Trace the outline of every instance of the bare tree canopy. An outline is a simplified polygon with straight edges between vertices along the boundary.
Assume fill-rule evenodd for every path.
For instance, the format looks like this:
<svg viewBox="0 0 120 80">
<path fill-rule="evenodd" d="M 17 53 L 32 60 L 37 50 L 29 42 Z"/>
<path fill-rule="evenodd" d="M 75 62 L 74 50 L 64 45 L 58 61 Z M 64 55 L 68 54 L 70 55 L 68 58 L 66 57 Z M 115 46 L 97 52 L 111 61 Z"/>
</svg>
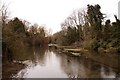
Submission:
<svg viewBox="0 0 120 80">
<path fill-rule="evenodd" d="M 3 24 L 7 21 L 7 17 L 8 18 L 10 13 L 9 13 L 8 9 L 8 5 L 4 3 L 0 2 L 0 20 Z"/>
</svg>

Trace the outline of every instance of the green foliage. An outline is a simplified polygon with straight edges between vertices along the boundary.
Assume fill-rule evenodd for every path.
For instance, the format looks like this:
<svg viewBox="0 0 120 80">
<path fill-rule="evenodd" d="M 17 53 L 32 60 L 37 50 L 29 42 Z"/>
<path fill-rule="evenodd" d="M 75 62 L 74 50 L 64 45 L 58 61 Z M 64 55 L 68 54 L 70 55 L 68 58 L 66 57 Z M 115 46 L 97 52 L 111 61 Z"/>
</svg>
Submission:
<svg viewBox="0 0 120 80">
<path fill-rule="evenodd" d="M 93 39 L 91 43 L 91 50 L 97 51 L 100 46 L 100 41 L 98 41 L 95 39 Z"/>
<path fill-rule="evenodd" d="M 63 38 L 62 43 L 64 45 L 70 45 L 76 41 L 80 40 L 79 39 L 79 33 L 77 28 L 75 27 L 68 27 L 66 32 L 64 36 L 63 34 Z"/>
<path fill-rule="evenodd" d="M 101 8 L 98 4 L 94 6 L 92 5 L 88 5 L 88 10 L 87 11 L 89 23 L 90 23 L 91 27 L 92 38 L 96 38 L 97 40 L 101 38 L 102 25 L 101 24 L 103 19 L 104 19 L 103 15 L 100 10 Z"/>
<path fill-rule="evenodd" d="M 65 41 L 69 46 L 72 42 L 73 44 L 76 40 L 77 42 L 78 36 L 78 35 L 77 31 L 75 27 L 74 28 L 68 27 L 67 32 L 67 33 L 64 38 L 65 38 Z M 76 35 L 76 36 L 75 37 L 75 35 Z"/>
</svg>

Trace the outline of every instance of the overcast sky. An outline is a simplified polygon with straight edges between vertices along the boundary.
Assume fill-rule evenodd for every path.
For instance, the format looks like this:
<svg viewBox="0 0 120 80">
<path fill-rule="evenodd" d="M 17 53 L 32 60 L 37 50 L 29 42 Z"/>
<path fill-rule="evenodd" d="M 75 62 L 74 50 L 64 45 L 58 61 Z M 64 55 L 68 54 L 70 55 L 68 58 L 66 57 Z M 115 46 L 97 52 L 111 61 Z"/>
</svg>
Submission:
<svg viewBox="0 0 120 80">
<path fill-rule="evenodd" d="M 26 20 L 33 24 L 36 23 L 40 25 L 43 24 L 41 25 L 46 25 L 46 27 L 49 31 L 50 28 L 52 31 L 52 33 L 54 33 L 60 30 L 61 29 L 60 25 L 62 21 L 63 22 L 65 18 L 66 18 L 71 14 L 74 9 L 82 8 L 80 9 L 87 7 L 87 4 L 98 4 L 100 5 L 102 9 L 101 8 L 102 13 L 104 13 L 108 15 L 108 18 L 112 19 L 114 22 L 114 17 L 113 19 L 114 14 L 118 15 L 118 1 L 120 1 L 120 0 L 1 0 L 8 4 L 9 2 L 10 6 L 9 4 L 9 9 L 11 12 L 11 18 L 16 17 L 20 18 L 24 20 Z"/>
</svg>

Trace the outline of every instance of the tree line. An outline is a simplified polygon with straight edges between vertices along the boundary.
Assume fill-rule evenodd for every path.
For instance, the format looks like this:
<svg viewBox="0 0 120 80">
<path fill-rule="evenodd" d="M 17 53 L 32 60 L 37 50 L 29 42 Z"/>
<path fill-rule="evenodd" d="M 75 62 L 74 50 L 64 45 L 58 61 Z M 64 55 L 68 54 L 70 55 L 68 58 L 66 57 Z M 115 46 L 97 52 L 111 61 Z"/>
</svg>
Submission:
<svg viewBox="0 0 120 80">
<path fill-rule="evenodd" d="M 88 49 L 96 51 L 99 49 L 97 48 L 105 48 L 103 49 L 113 48 L 117 49 L 118 53 L 120 50 L 120 20 L 116 17 L 118 16 L 114 15 L 116 21 L 115 22 L 111 22 L 110 19 L 106 20 L 105 19 L 107 15 L 102 13 L 101 10 L 101 6 L 98 4 L 94 5 L 87 5 L 87 9 L 79 10 L 74 11 L 70 16 L 65 19 L 65 20 L 61 25 L 62 30 L 61 31 L 54 34 L 52 40 L 53 43 L 56 43 L 60 45 L 74 45 L 82 47 Z"/>
<path fill-rule="evenodd" d="M 1 34 L 2 38 L 1 36 L 2 40 L 2 51 L 3 59 L 5 59 L 4 57 L 7 57 L 7 59 L 12 59 L 12 54 L 19 53 L 24 53 L 27 48 L 30 47 L 43 47 L 47 45 L 48 43 L 48 39 L 47 34 L 48 36 L 47 29 L 46 31 L 44 26 L 40 26 L 36 24 L 33 25 L 27 21 L 19 19 L 20 18 L 16 17 L 12 19 L 8 19 L 9 16 L 8 13 L 9 12 L 7 7 L 4 3 L 2 6 L 0 4 L 0 29 L 2 29 L 2 36 Z M 2 60 L 4 61 L 6 60 Z"/>
<path fill-rule="evenodd" d="M 9 54 L 12 53 L 12 54 L 17 52 L 21 52 L 19 51 L 22 50 L 26 49 L 26 47 L 34 47 L 32 46 L 38 47 L 42 47 L 47 45 L 48 43 L 48 38 L 46 37 L 46 33 L 44 27 L 39 26 L 35 25 L 27 26 L 20 20 L 16 17 L 17 18 L 15 18 L 12 20 L 8 21 L 8 23 L 5 23 L 2 29 L 2 45 L 3 55 L 4 53 L 4 52 Z"/>
</svg>

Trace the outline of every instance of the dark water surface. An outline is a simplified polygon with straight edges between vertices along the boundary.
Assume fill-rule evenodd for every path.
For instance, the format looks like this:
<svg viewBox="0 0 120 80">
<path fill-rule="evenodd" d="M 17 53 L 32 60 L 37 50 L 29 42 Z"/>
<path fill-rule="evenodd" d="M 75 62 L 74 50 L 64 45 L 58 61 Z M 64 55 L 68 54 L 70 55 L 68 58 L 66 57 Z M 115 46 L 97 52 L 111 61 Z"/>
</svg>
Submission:
<svg viewBox="0 0 120 80">
<path fill-rule="evenodd" d="M 99 63 L 88 59 L 83 57 L 78 57 L 80 58 L 70 56 L 66 54 L 60 53 L 53 49 L 43 49 L 37 48 L 39 49 L 34 48 L 33 49 L 29 49 L 27 53 L 25 54 L 18 54 L 14 55 L 14 61 L 18 61 L 23 63 L 27 65 L 26 68 L 25 68 L 18 72 L 18 74 L 12 76 L 15 78 L 114 78 L 119 77 L 118 72 L 117 72 L 112 68 Z"/>
</svg>

